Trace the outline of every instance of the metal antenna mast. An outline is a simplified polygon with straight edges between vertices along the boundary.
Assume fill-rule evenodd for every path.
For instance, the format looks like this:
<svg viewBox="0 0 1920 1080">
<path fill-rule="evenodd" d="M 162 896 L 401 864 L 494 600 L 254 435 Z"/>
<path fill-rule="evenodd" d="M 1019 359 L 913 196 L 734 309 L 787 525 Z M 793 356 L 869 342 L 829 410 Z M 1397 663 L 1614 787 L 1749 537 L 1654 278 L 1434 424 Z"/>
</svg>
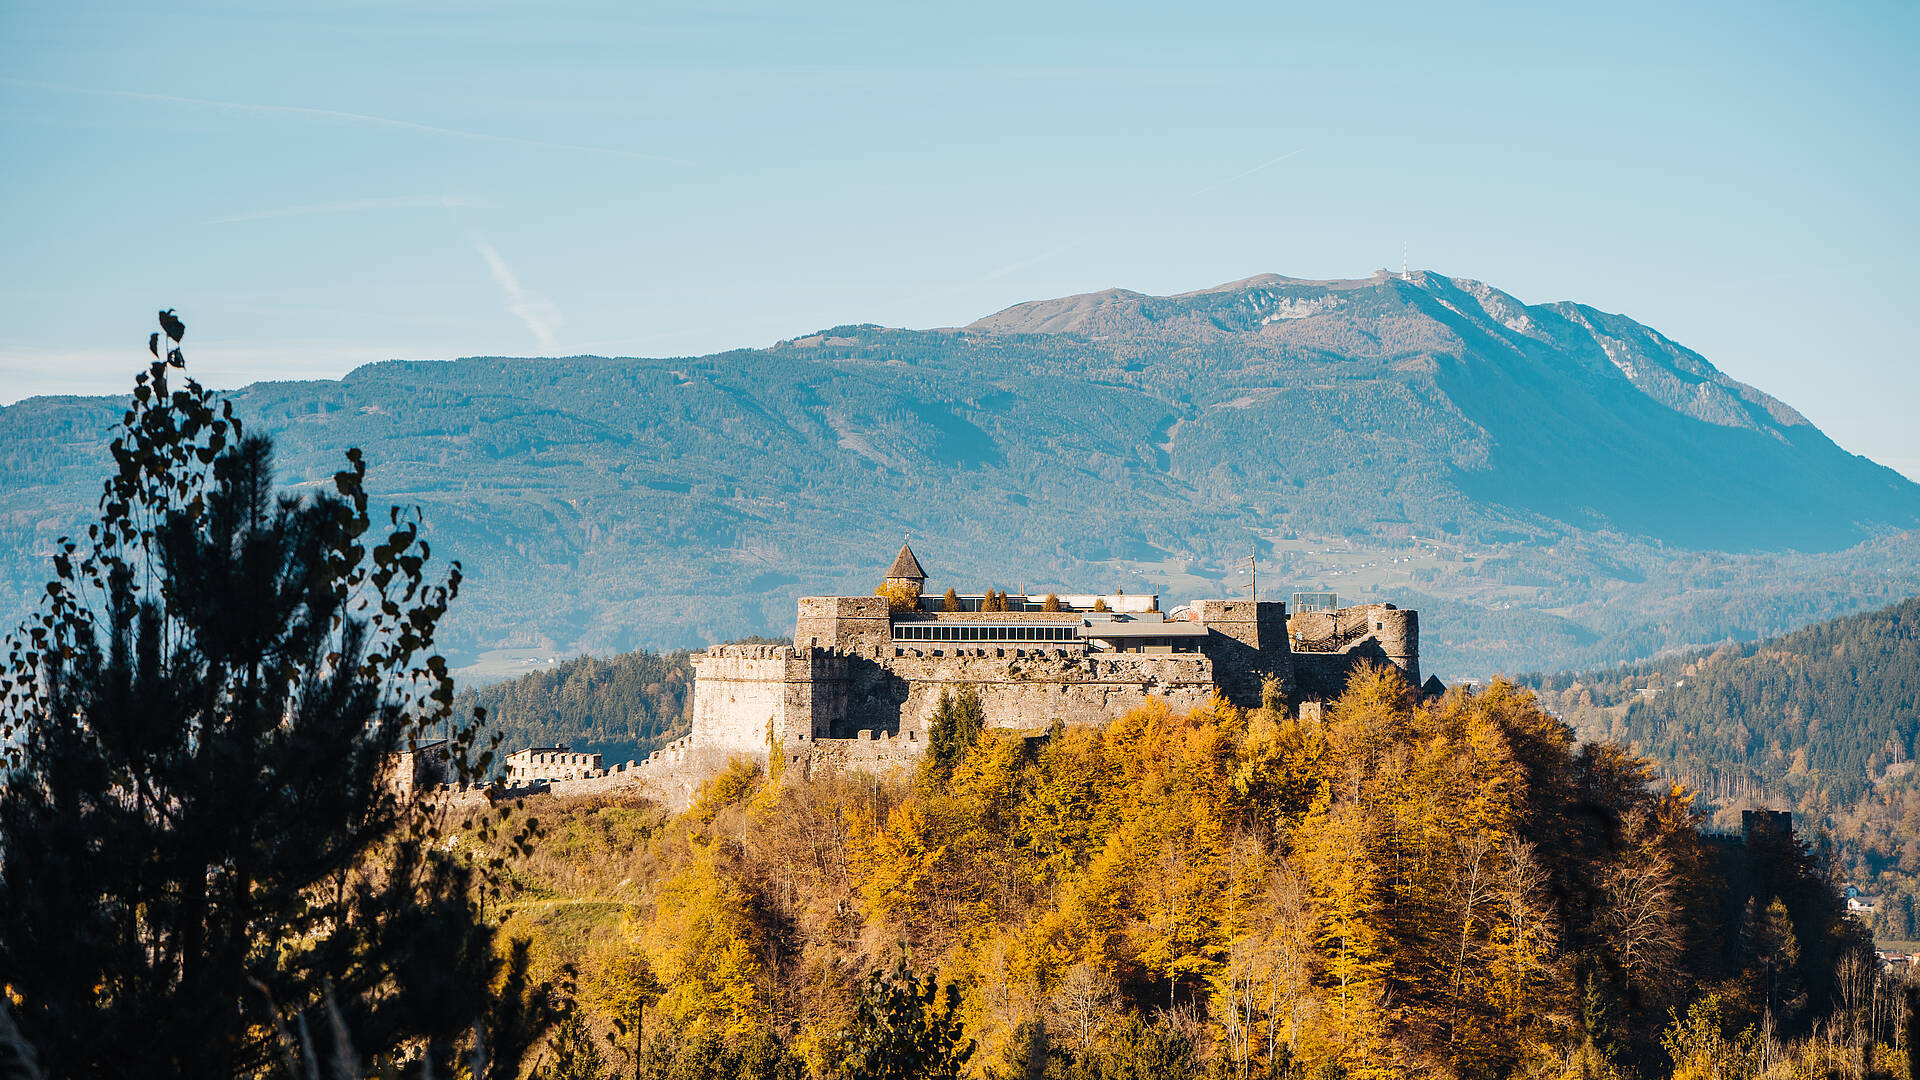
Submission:
<svg viewBox="0 0 1920 1080">
<path fill-rule="evenodd" d="M 1250 598 L 1257 603 L 1257 540 L 1249 557 L 1250 571 Z"/>
</svg>

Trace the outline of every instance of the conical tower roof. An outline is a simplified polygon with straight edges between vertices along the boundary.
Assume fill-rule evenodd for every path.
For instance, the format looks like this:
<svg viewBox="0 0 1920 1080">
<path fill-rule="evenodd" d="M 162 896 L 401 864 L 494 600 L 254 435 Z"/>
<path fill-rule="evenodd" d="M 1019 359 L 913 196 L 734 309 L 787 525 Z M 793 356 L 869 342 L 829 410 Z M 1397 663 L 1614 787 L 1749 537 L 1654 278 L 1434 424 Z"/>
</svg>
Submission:
<svg viewBox="0 0 1920 1080">
<path fill-rule="evenodd" d="M 903 542 L 903 545 L 885 576 L 889 579 L 899 579 L 924 582 L 927 576 L 909 545 Z"/>
</svg>

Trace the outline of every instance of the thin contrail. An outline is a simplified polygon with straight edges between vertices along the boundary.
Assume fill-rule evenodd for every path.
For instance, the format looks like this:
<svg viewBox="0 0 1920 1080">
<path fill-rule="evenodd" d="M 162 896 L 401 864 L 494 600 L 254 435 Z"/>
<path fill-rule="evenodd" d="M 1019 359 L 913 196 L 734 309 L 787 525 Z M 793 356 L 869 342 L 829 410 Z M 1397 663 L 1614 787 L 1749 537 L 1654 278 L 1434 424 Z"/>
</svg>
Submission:
<svg viewBox="0 0 1920 1080">
<path fill-rule="evenodd" d="M 995 279 L 1058 256 L 1080 246 L 1086 242 L 1084 238 L 1063 244 L 1043 253 L 1003 266 L 984 275 L 984 279 Z"/>
<path fill-rule="evenodd" d="M 1 76 L 0 82 L 66 93 L 115 97 L 247 112 L 295 115 L 367 124 L 473 140 L 487 141 L 540 148 L 604 154 L 683 165 L 688 162 L 669 157 L 609 147 L 555 142 L 444 127 L 388 117 L 303 106 L 235 102 L 135 91 L 81 88 Z"/>
<path fill-rule="evenodd" d="M 556 351 L 555 325 L 562 320 L 556 307 L 550 302 L 526 290 L 494 246 L 474 234 L 470 239 L 486 263 L 493 278 L 504 294 L 509 312 L 521 320 L 548 353 Z"/>
<path fill-rule="evenodd" d="M 1270 159 L 1260 164 L 1189 193 L 1185 198 L 1193 198 L 1213 191 L 1247 177 L 1304 152 L 1305 147 L 1300 147 Z"/>
</svg>

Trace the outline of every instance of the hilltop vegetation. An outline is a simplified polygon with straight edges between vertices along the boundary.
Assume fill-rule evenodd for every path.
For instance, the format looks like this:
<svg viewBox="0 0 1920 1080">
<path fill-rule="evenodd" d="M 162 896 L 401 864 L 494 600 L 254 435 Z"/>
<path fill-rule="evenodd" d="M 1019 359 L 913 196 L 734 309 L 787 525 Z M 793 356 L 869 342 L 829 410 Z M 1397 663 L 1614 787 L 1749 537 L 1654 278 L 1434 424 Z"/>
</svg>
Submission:
<svg viewBox="0 0 1920 1080">
<path fill-rule="evenodd" d="M 843 327 L 764 348 L 694 358 L 510 360 L 370 364 L 337 382 L 262 383 L 233 394 L 234 403 L 275 436 L 283 470 L 303 483 L 324 483 L 345 446 L 379 447 L 376 497 L 423 508 L 441 549 L 471 567 L 467 601 L 445 630 L 457 664 L 490 647 L 536 641 L 548 654 L 698 646 L 750 633 L 786 633 L 797 595 L 869 590 L 902 531 L 912 531 L 942 587 L 1163 589 L 1171 600 L 1239 593 L 1252 550 L 1274 595 L 1305 587 L 1399 601 L 1431 613 L 1423 643 L 1430 668 L 1442 674 L 1594 665 L 1729 639 L 1748 640 L 1920 592 L 1920 486 L 1841 450 L 1791 410 L 1632 320 L 1569 304 L 1528 306 L 1476 282 L 1425 274 L 1344 283 L 1262 278 L 1178 298 L 1112 294 L 1027 305 L 955 331 Z M 111 399 L 42 398 L 0 409 L 0 612 L 30 608 L 53 538 L 83 522 L 102 460 L 94 448 L 119 408 Z"/>
<path fill-rule="evenodd" d="M 742 760 L 681 816 L 605 800 L 538 799 L 550 841 L 513 865 L 505 932 L 534 934 L 536 966 L 579 965 L 583 1025 L 613 1031 L 627 1054 L 636 1001 L 648 1002 L 643 1076 L 667 1076 L 662 1062 L 691 1055 L 753 1055 L 768 1076 L 796 1059 L 826 1071 L 864 972 L 900 954 L 956 983 L 973 1076 L 1062 1078 L 1225 1076 L 1662 1076 L 1715 1063 L 1715 1076 L 1756 1076 L 1762 1063 L 1748 1025 L 1767 1025 L 1777 1077 L 1798 1060 L 1782 1041 L 1830 1019 L 1842 1056 L 1859 1040 L 1891 1037 L 1867 998 L 1878 969 L 1861 958 L 1864 939 L 1799 847 L 1772 839 L 1747 849 L 1702 841 L 1686 794 L 1613 745 L 1575 746 L 1571 732 L 1506 684 L 1419 707 L 1392 670 L 1358 677 L 1324 723 L 1220 704 L 1185 715 L 1145 706 L 1102 728 L 1057 726 L 1045 739 L 957 725 L 909 778 L 767 776 Z M 956 726 L 969 710 L 955 702 L 937 723 Z"/>
<path fill-rule="evenodd" d="M 682 650 L 662 654 L 639 650 L 607 658 L 584 656 L 486 687 L 461 689 L 453 707 L 462 715 L 484 709 L 488 731 L 499 734 L 508 752 L 526 747 L 567 743 L 580 752 L 601 752 L 608 763 L 637 759 L 686 733 L 690 729 L 693 674 L 688 652 Z"/>
<path fill-rule="evenodd" d="M 1920 936 L 1920 784 L 1913 765 L 1920 752 L 1920 597 L 1879 611 L 1814 625 L 1779 638 L 1618 669 L 1533 678 L 1556 709 L 1586 737 L 1620 740 L 1653 757 L 1664 770 L 1699 790 L 1716 806 L 1773 805 L 1790 808 L 1828 833 L 1834 846 L 1835 872 L 1883 899 L 1874 927 L 1883 937 L 1909 941 Z"/>
</svg>

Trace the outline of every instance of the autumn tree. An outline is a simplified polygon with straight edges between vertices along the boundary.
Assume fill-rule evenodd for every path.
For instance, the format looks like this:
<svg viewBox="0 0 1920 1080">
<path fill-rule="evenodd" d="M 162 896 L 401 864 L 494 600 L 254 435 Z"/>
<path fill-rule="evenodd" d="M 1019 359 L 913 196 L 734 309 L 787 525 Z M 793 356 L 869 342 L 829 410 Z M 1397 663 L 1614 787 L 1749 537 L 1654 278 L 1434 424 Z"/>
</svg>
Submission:
<svg viewBox="0 0 1920 1080">
<path fill-rule="evenodd" d="M 1111 1019 L 1117 990 L 1113 979 L 1090 962 L 1082 961 L 1069 967 L 1049 998 L 1052 1027 L 1070 1040 L 1083 1051 L 1092 1047 L 1096 1037 Z"/>
<path fill-rule="evenodd" d="M 692 860 L 661 883 L 655 913 L 642 941 L 663 992 L 656 1007 L 661 1020 L 690 1035 L 710 1033 L 725 1039 L 739 1038 L 755 1030 L 768 1013 L 762 989 L 762 964 L 754 946 L 754 924 L 741 886 L 720 868 L 717 854 L 708 846 L 695 847 Z M 631 992 L 644 996 L 644 984 Z"/>
<path fill-rule="evenodd" d="M 637 1064 L 645 1044 L 647 1014 L 664 992 L 638 942 L 631 938 L 632 931 L 624 927 L 621 939 L 601 949 L 594 955 L 586 973 L 581 995 L 583 1003 L 611 1022 L 617 1035 L 626 1040 L 626 1050 Z"/>
<path fill-rule="evenodd" d="M 1303 825 L 1298 856 L 1313 899 L 1316 918 L 1315 935 L 1327 1000 L 1318 1041 L 1344 1064 L 1360 1064 L 1369 1050 L 1379 1044 L 1384 1026 L 1379 1002 L 1392 964 L 1381 887 L 1381 867 L 1368 851 L 1378 827 L 1361 805 L 1348 803 L 1316 810 Z"/>
<path fill-rule="evenodd" d="M 1677 1012 L 1671 1014 L 1671 1023 L 1661 1036 L 1661 1044 L 1672 1064 L 1672 1076 L 1677 1080 L 1743 1080 L 1758 1074 L 1762 1050 L 1757 1032 L 1749 1026 L 1736 1033 L 1730 1032 L 1723 1001 L 1718 994 L 1709 994 L 1691 1004 L 1683 1017 Z"/>
<path fill-rule="evenodd" d="M 888 582 L 876 587 L 875 594 L 888 600 L 889 610 L 894 613 L 906 612 L 916 610 L 919 604 L 920 594 L 918 587 L 910 583 Z"/>
<path fill-rule="evenodd" d="M 1757 899 L 1749 901 L 1742 928 L 1743 944 L 1750 970 L 1758 981 L 1757 995 L 1770 1029 L 1775 1024 L 1791 1027 L 1807 1004 L 1807 997 L 1800 979 L 1800 956 L 1798 943 L 1787 908 L 1777 896 L 1762 907 Z"/>
</svg>

